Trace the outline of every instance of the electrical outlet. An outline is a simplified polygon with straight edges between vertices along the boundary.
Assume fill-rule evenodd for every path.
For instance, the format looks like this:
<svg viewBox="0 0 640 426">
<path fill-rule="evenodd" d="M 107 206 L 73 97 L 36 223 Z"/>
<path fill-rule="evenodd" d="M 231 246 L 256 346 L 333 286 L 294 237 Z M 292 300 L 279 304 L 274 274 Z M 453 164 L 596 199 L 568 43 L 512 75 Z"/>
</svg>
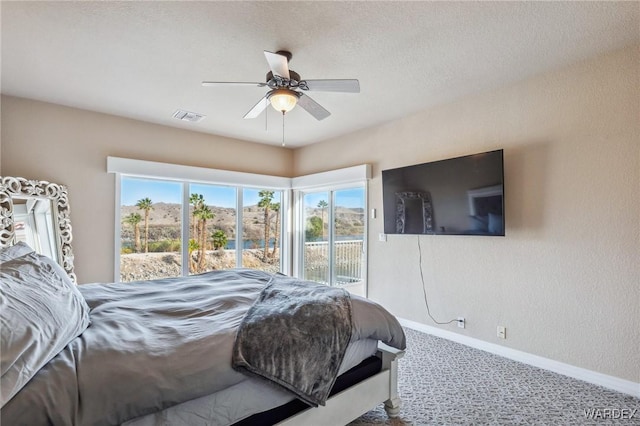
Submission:
<svg viewBox="0 0 640 426">
<path fill-rule="evenodd" d="M 457 320 L 457 324 L 459 328 L 465 328 L 465 318 L 463 317 L 458 317 Z"/>
<path fill-rule="evenodd" d="M 501 339 L 506 339 L 506 327 L 502 326 L 498 326 L 497 329 L 497 337 Z"/>
<path fill-rule="evenodd" d="M 387 235 L 383 233 L 379 233 L 378 240 L 381 242 L 386 242 L 387 240 Z"/>
</svg>

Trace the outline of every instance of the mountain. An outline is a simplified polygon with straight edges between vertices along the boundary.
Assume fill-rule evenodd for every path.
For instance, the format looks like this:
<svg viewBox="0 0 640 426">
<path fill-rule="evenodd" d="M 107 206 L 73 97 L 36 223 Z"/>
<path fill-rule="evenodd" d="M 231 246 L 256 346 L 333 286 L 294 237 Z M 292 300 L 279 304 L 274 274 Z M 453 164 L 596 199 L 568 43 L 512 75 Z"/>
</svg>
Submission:
<svg viewBox="0 0 640 426">
<path fill-rule="evenodd" d="M 153 208 L 149 213 L 150 241 L 164 239 L 180 239 L 182 213 L 180 204 L 159 202 L 153 204 Z M 335 214 L 338 235 L 355 235 L 362 234 L 364 230 L 364 208 L 349 208 L 337 206 Z M 235 239 L 236 233 L 236 209 L 209 205 L 215 216 L 212 220 L 207 221 L 207 228 L 210 233 L 217 229 L 224 231 L 228 239 Z M 264 209 L 255 205 L 244 207 L 243 219 L 244 239 L 259 240 L 263 238 L 264 232 Z M 121 220 L 132 213 L 139 213 L 143 219 L 140 223 L 141 232 L 144 226 L 144 212 L 135 206 L 121 206 Z M 309 208 L 304 211 L 307 218 L 315 216 L 324 217 L 325 223 L 328 219 L 328 211 L 318 208 Z M 124 239 L 131 239 L 133 234 L 131 226 L 123 223 L 122 231 Z M 275 223 L 274 212 L 270 212 L 271 224 L 271 234 L 273 237 Z M 191 221 L 193 206 L 189 206 L 189 217 Z"/>
</svg>

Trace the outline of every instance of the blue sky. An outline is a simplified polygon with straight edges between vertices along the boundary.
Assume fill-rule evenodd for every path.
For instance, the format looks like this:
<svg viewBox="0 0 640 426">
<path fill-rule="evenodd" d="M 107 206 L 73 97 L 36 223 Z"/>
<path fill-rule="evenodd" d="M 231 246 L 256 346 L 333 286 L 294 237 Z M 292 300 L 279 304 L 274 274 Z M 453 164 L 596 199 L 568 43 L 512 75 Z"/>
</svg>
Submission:
<svg viewBox="0 0 640 426">
<path fill-rule="evenodd" d="M 129 206 L 136 204 L 138 200 L 148 197 L 153 203 L 162 202 L 180 204 L 182 199 L 182 183 L 177 182 L 132 178 L 123 178 L 121 184 L 121 204 Z M 236 204 L 236 191 L 234 187 L 229 187 L 198 184 L 190 184 L 190 193 L 203 194 L 206 204 L 211 205 L 234 208 Z M 362 188 L 335 191 L 337 205 L 345 207 L 364 207 L 364 192 Z M 305 195 L 305 205 L 315 208 L 320 200 L 328 201 L 328 192 L 320 192 Z M 258 194 L 260 190 L 245 188 L 243 192 L 243 205 L 248 206 L 257 204 L 259 199 Z M 277 190 L 273 202 L 281 201 Z"/>
<path fill-rule="evenodd" d="M 121 204 L 129 206 L 136 204 L 138 200 L 149 197 L 154 203 L 158 202 L 173 203 L 181 203 L 182 197 L 182 184 L 178 182 L 173 182 L 127 178 L 121 179 Z"/>
<path fill-rule="evenodd" d="M 182 183 L 147 179 L 123 178 L 121 186 L 121 205 L 135 205 L 138 200 L 148 197 L 154 203 L 160 202 L 181 204 L 182 196 Z M 218 186 L 202 184 L 190 184 L 190 193 L 195 193 L 203 195 L 206 204 L 222 207 L 236 208 L 236 189 L 232 187 Z M 258 196 L 260 189 L 255 189 L 245 188 L 243 191 L 243 205 L 248 206 L 257 204 L 260 197 Z M 281 201 L 280 193 L 275 192 L 273 202 L 277 202 Z"/>
<path fill-rule="evenodd" d="M 336 197 L 336 204 L 341 207 L 362 208 L 364 207 L 364 190 L 361 188 L 356 188 L 352 189 L 340 190 L 334 192 Z M 329 197 L 328 192 L 324 191 L 323 192 L 311 193 L 306 194 L 304 200 L 305 207 L 317 207 L 319 201 L 323 200 L 327 202 L 329 201 Z"/>
</svg>

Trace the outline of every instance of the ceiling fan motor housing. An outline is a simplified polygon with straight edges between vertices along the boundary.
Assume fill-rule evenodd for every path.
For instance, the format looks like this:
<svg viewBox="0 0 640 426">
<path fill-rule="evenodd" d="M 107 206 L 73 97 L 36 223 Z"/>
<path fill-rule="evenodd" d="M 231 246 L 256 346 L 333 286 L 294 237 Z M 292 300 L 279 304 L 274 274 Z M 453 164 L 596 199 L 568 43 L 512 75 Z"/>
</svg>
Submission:
<svg viewBox="0 0 640 426">
<path fill-rule="evenodd" d="M 274 76 L 273 72 L 269 71 L 266 75 L 266 82 L 269 87 L 274 88 L 278 88 L 283 87 L 288 88 L 293 87 L 297 87 L 301 79 L 300 75 L 296 72 L 292 70 L 289 70 L 290 79 L 279 76 Z"/>
</svg>

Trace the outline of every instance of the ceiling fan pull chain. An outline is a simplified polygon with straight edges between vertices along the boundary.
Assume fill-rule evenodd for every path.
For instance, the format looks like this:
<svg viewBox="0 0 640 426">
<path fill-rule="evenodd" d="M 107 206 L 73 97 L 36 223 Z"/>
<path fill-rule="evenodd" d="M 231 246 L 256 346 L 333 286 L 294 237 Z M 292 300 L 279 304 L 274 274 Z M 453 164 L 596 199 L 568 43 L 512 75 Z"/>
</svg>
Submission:
<svg viewBox="0 0 640 426">
<path fill-rule="evenodd" d="M 284 148 L 285 144 L 284 138 L 285 122 L 285 111 L 282 111 L 282 145 Z"/>
</svg>

